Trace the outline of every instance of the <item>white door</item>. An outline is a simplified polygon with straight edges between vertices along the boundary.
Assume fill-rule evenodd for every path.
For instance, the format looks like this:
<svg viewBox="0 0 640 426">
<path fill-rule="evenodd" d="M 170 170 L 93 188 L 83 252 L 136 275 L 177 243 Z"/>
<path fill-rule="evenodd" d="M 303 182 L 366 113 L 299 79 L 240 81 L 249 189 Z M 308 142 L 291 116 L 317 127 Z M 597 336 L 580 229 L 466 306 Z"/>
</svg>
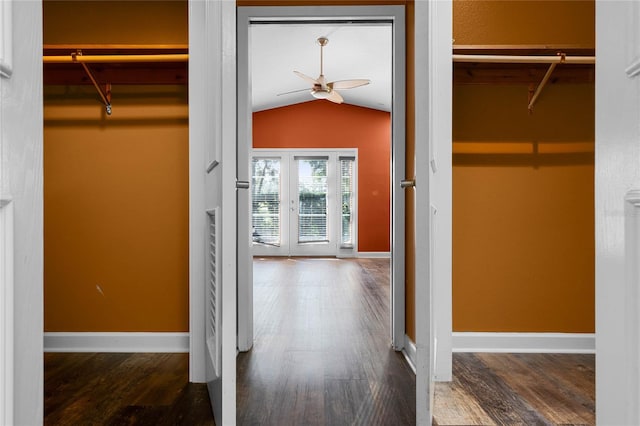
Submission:
<svg viewBox="0 0 640 426">
<path fill-rule="evenodd" d="M 451 245 L 450 214 L 450 199 L 451 177 L 450 171 L 452 127 L 451 123 L 452 77 L 451 41 L 452 27 L 452 5 L 450 1 L 423 2 L 418 0 L 415 5 L 415 107 L 416 125 L 415 129 L 416 165 L 415 189 L 416 201 L 415 293 L 416 331 L 416 409 L 418 426 L 432 424 L 436 342 L 433 290 L 434 286 L 451 286 L 450 277 L 450 252 L 439 258 L 449 261 L 436 261 L 439 252 L 449 252 Z M 448 191 L 448 197 L 439 195 Z M 445 271 L 437 270 L 442 267 L 449 269 Z"/>
<path fill-rule="evenodd" d="M 282 150 L 269 151 L 258 149 L 253 151 L 251 162 L 251 216 L 252 254 L 262 256 L 354 256 L 357 248 L 357 150 L 296 151 Z"/>
<path fill-rule="evenodd" d="M 235 411 L 236 399 L 236 281 L 237 214 L 236 199 L 236 137 L 235 2 L 220 0 L 191 0 L 189 4 L 189 83 L 190 133 L 189 137 L 190 177 L 190 267 L 190 381 L 207 383 L 216 425 L 234 425 L 236 421 Z"/>
<path fill-rule="evenodd" d="M 290 255 L 336 255 L 337 246 L 334 234 L 337 222 L 335 211 L 336 196 L 335 161 L 331 161 L 328 155 L 310 153 L 305 155 L 294 155 L 290 162 L 290 177 L 289 221 Z"/>
</svg>

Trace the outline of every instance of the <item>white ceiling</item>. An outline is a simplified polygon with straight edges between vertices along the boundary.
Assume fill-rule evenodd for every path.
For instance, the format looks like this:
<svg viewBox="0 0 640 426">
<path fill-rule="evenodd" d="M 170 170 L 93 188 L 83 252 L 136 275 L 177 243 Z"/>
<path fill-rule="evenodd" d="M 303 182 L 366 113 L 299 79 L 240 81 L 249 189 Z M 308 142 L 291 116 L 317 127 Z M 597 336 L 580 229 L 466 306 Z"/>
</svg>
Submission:
<svg viewBox="0 0 640 426">
<path fill-rule="evenodd" d="M 369 85 L 340 91 L 345 103 L 387 111 L 391 111 L 392 89 L 392 29 L 390 24 L 332 24 L 294 23 L 280 24 L 255 24 L 250 27 L 251 86 L 253 111 L 259 111 L 314 100 L 309 91 L 279 96 L 276 94 L 310 87 L 307 83 L 293 73 L 294 69 L 316 79 L 320 72 L 320 47 L 317 41 L 318 37 L 327 37 L 330 41 L 324 49 L 324 75 L 328 81 L 365 78 L 372 80 Z M 329 102 L 323 99 L 316 102 Z"/>
</svg>

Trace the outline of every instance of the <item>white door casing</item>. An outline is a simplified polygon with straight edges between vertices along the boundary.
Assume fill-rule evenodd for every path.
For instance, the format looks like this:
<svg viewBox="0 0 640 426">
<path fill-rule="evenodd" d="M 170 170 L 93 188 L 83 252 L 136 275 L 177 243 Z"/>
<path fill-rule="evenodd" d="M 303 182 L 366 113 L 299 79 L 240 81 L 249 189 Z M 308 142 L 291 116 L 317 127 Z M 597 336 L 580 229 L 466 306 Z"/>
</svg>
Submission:
<svg viewBox="0 0 640 426">
<path fill-rule="evenodd" d="M 238 152 L 239 168 L 238 172 L 243 180 L 248 180 L 248 165 L 248 156 L 252 138 L 249 46 L 249 27 L 251 23 L 275 18 L 282 20 L 326 19 L 351 21 L 356 20 L 377 20 L 393 23 L 393 76 L 392 137 L 392 182 L 398 182 L 405 177 L 405 71 L 405 37 L 404 8 L 400 6 L 352 6 L 330 7 L 323 6 L 305 7 L 238 7 L 238 119 L 240 124 L 238 130 L 239 147 Z M 392 344 L 395 350 L 403 350 L 405 333 L 404 250 L 404 217 L 405 195 L 398 185 L 392 185 L 392 234 L 392 327 Z M 250 276 L 239 275 L 239 309 L 239 349 L 246 350 L 251 347 L 252 335 L 252 281 Z M 241 245 L 239 249 L 239 261 L 249 265 L 250 256 L 248 244 L 246 251 Z M 239 200 L 239 212 L 249 212 L 249 199 L 244 197 Z M 238 221 L 246 221 L 244 225 L 240 225 L 239 233 L 250 229 L 248 217 L 241 216 Z M 250 241 L 250 235 L 239 234 L 239 241 Z M 240 271 L 247 271 L 252 268 L 243 267 Z M 243 348 L 240 342 L 247 343 Z"/>
<path fill-rule="evenodd" d="M 596 332 L 596 423 L 606 425 L 637 425 L 640 421 L 639 395 L 640 381 L 640 361 L 638 357 L 638 314 L 640 307 L 638 296 L 638 238 L 638 191 L 640 187 L 640 94 L 640 4 L 636 1 L 596 1 L 596 52 L 595 164 Z"/>
</svg>

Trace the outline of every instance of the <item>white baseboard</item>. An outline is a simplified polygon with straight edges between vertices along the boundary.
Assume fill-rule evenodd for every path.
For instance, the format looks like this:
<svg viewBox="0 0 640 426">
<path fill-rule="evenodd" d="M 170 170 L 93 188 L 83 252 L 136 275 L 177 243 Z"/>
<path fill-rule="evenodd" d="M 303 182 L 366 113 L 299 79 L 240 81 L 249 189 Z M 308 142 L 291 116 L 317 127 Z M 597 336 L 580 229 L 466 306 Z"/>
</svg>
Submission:
<svg viewBox="0 0 640 426">
<path fill-rule="evenodd" d="M 357 255 L 358 258 L 391 258 L 391 252 L 358 252 Z"/>
<path fill-rule="evenodd" d="M 595 354 L 595 333 L 503 333 L 481 332 L 453 332 L 453 352 L 481 352 L 504 353 L 574 353 Z"/>
<path fill-rule="evenodd" d="M 189 332 L 174 333 L 160 332 L 44 332 L 44 352 L 107 352 L 140 353 L 164 352 L 169 353 L 189 353 Z"/>
<path fill-rule="evenodd" d="M 413 371 L 415 375 L 416 369 L 415 365 L 416 361 L 416 347 L 414 342 L 405 334 L 405 343 L 402 352 L 407 362 Z"/>
</svg>

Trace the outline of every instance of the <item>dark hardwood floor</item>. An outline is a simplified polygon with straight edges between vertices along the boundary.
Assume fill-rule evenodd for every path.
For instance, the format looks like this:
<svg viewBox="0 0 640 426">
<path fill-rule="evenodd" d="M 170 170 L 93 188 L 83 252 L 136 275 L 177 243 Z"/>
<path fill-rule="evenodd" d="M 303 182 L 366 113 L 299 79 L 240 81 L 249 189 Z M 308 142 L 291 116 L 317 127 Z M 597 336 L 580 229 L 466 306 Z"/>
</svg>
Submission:
<svg viewBox="0 0 640 426">
<path fill-rule="evenodd" d="M 254 265 L 255 344 L 251 352 L 239 354 L 237 376 L 237 421 L 242 425 L 415 425 L 415 377 L 402 356 L 390 349 L 389 314 L 389 261 L 384 259 L 365 259 L 255 258 Z M 188 355 L 183 354 L 45 353 L 44 425 L 214 425 L 206 385 L 188 383 Z M 434 425 L 595 425 L 595 357 L 590 355 L 530 354 L 453 354 L 453 382 L 435 384 Z"/>
<path fill-rule="evenodd" d="M 437 383 L 435 390 L 434 424 L 447 425 L 595 425 L 595 356 L 580 354 L 485 354 L 455 353 L 453 357 L 453 381 L 449 383 Z"/>
<path fill-rule="evenodd" d="M 214 425 L 206 384 L 188 384 L 188 354 L 128 354 L 106 353 L 45 353 L 44 425 L 209 425 Z"/>
<path fill-rule="evenodd" d="M 254 263 L 254 306 L 255 342 L 252 351 L 239 355 L 237 381 L 238 425 L 409 425 L 415 423 L 415 378 L 402 356 L 391 349 L 389 325 L 389 261 L 385 259 L 365 259 L 255 258 Z"/>
</svg>

